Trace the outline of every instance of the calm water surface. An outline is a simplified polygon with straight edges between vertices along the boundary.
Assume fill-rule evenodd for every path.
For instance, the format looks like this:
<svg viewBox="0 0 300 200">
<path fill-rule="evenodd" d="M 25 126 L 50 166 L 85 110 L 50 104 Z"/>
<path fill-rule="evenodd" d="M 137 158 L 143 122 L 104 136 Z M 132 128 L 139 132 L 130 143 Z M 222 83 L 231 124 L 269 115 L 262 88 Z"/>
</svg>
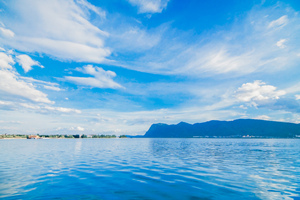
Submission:
<svg viewBox="0 0 300 200">
<path fill-rule="evenodd" d="M 52 139 L 48 140 L 0 140 L 0 199 L 6 199 L 231 199 L 300 199 L 300 139 L 167 139 Z"/>
</svg>

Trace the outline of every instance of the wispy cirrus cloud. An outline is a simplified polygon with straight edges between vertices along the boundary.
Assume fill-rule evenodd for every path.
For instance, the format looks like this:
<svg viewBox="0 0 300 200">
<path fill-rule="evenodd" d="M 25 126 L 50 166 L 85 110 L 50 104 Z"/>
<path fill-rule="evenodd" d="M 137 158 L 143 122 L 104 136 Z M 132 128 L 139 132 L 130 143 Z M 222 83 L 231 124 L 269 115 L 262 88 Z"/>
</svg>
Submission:
<svg viewBox="0 0 300 200">
<path fill-rule="evenodd" d="M 105 15 L 100 10 L 86 1 L 82 0 L 75 1 L 36 1 L 30 0 L 22 1 L 18 0 L 16 1 L 10 1 L 5 4 L 8 15 L 0 13 L 4 24 L 9 25 L 9 28 L 2 28 L 0 32 L 8 36 L 15 36 L 8 39 L 0 38 L 0 43 L 25 52 L 38 52 L 62 60 L 69 60 L 82 62 L 86 61 L 100 63 L 111 54 L 109 48 L 105 47 L 104 42 L 105 38 L 109 35 L 107 32 L 103 31 L 89 22 L 87 12 L 84 12 L 84 8 L 95 12 L 100 15 Z M 14 15 L 14 18 L 9 17 L 9 15 Z"/>
<path fill-rule="evenodd" d="M 58 83 L 49 82 L 40 80 L 34 79 L 30 77 L 27 77 L 19 76 L 20 79 L 23 80 L 28 83 L 34 84 L 35 86 L 39 86 L 40 88 L 44 88 L 48 90 L 58 91 L 62 91 L 63 89 L 60 88 Z"/>
<path fill-rule="evenodd" d="M 1 35 L 2 35 L 7 38 L 13 38 L 15 35 L 16 34 L 12 31 L 3 27 L 0 27 L 0 31 Z"/>
<path fill-rule="evenodd" d="M 165 9 L 166 8 L 169 1 L 170 0 L 128 0 L 131 4 L 138 7 L 138 12 L 141 13 L 161 13 L 163 9 Z"/>
<path fill-rule="evenodd" d="M 287 24 L 288 22 L 288 17 L 287 15 L 283 15 L 283 16 L 277 19 L 272 21 L 268 24 L 268 28 L 281 28 Z"/>
<path fill-rule="evenodd" d="M 127 52 L 140 53 L 149 50 L 156 46 L 161 42 L 162 38 L 163 35 L 166 30 L 166 25 L 162 25 L 156 28 L 154 28 L 150 30 L 145 28 L 146 27 L 141 27 L 127 24 L 123 26 L 119 25 L 118 29 L 111 30 L 110 39 L 109 37 L 107 41 L 109 45 L 111 45 L 116 53 L 129 53 Z"/>
<path fill-rule="evenodd" d="M 299 24 L 300 19 L 295 10 L 283 4 L 278 4 L 277 6 L 266 8 L 255 8 L 249 12 L 247 16 L 238 20 L 229 27 L 223 27 L 217 30 L 212 30 L 206 34 L 198 35 L 186 32 L 178 32 L 170 25 L 165 29 L 165 33 L 169 37 L 162 37 L 158 44 L 140 54 L 132 59 L 125 62 L 116 58 L 119 62 L 111 64 L 119 65 L 127 68 L 144 72 L 159 74 L 176 75 L 180 75 L 194 77 L 238 77 L 259 72 L 266 73 L 271 73 L 285 69 L 295 67 L 299 58 L 299 54 L 300 50 L 299 46 L 300 42 L 297 34 L 300 30 Z M 186 40 L 187 36 L 191 40 Z"/>
<path fill-rule="evenodd" d="M 43 87 L 46 89 L 56 91 L 62 91 L 62 89 L 58 87 L 50 85 L 44 85 Z"/>
<path fill-rule="evenodd" d="M 81 111 L 77 109 L 62 107 L 50 106 L 46 104 L 25 103 L 24 103 L 12 101 L 0 101 L 0 110 L 14 110 L 18 111 L 22 110 L 33 111 L 39 113 L 45 114 L 56 113 L 63 113 L 70 114 L 74 113 L 79 114 L 81 113 Z"/>
<path fill-rule="evenodd" d="M 97 14 L 99 16 L 103 19 L 107 18 L 106 17 L 106 12 L 102 9 L 90 3 L 86 0 L 75 0 L 75 2 L 79 5 L 83 7 L 83 10 L 85 7 L 87 15 L 91 13 L 89 12 L 90 10 Z"/>
</svg>

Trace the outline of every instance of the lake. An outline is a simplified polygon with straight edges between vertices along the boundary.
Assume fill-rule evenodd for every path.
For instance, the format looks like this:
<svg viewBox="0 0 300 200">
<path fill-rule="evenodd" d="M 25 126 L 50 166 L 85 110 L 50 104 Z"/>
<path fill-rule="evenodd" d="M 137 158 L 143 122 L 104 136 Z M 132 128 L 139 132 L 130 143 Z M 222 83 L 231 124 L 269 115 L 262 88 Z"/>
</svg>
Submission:
<svg viewBox="0 0 300 200">
<path fill-rule="evenodd" d="M 60 139 L 38 140 L 0 140 L 0 199 L 6 199 L 181 199 L 231 199 L 300 199 L 300 139 L 150 139 L 136 138 L 134 139 Z"/>
</svg>

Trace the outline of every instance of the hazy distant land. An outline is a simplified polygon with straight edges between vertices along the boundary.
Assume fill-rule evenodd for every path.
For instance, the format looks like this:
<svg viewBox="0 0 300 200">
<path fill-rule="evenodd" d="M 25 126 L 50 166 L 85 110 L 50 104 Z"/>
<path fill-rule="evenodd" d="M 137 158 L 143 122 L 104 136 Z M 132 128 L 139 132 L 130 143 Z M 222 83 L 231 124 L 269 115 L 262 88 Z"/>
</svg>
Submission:
<svg viewBox="0 0 300 200">
<path fill-rule="evenodd" d="M 169 125 L 160 123 L 158 124 L 153 124 L 143 137 L 149 138 L 192 138 L 196 137 L 205 138 L 267 138 L 300 138 L 300 124 L 281 122 L 259 120 L 249 119 L 239 119 L 232 121 L 210 121 L 202 123 L 190 124 L 183 122 L 176 125 Z"/>
<path fill-rule="evenodd" d="M 122 135 L 118 136 L 114 135 L 79 134 L 71 135 L 64 135 L 60 134 L 52 135 L 41 135 L 39 134 L 35 135 L 13 134 L 0 134 L 0 139 L 68 139 L 91 138 L 300 138 L 300 124 L 282 122 L 248 119 L 239 119 L 232 121 L 217 121 L 215 120 L 202 123 L 189 124 L 181 121 L 180 123 L 171 125 L 160 123 L 151 125 L 148 131 L 143 135 L 136 136 L 126 135 Z"/>
</svg>

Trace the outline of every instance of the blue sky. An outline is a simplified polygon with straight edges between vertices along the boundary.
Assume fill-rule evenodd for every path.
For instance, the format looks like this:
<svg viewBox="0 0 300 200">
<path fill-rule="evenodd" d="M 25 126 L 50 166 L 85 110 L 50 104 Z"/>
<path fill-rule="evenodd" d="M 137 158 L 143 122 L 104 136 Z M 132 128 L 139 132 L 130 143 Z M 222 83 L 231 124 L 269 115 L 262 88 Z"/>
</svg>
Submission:
<svg viewBox="0 0 300 200">
<path fill-rule="evenodd" d="M 300 4 L 298 0 L 275 1 L 271 0 L 251 0 L 247 1 L 231 0 L 226 1 L 218 0 L 207 1 L 191 0 L 187 1 L 171 0 L 111 0 L 107 1 L 85 0 L 51 0 L 47 1 L 29 0 L 0 0 L 0 133 L 11 133 L 70 134 L 74 133 L 101 134 L 144 134 L 152 123 L 163 123 L 174 124 L 183 121 L 190 123 L 202 122 L 210 120 L 231 120 L 239 118 L 249 118 L 300 123 L 300 37 Z"/>
</svg>

